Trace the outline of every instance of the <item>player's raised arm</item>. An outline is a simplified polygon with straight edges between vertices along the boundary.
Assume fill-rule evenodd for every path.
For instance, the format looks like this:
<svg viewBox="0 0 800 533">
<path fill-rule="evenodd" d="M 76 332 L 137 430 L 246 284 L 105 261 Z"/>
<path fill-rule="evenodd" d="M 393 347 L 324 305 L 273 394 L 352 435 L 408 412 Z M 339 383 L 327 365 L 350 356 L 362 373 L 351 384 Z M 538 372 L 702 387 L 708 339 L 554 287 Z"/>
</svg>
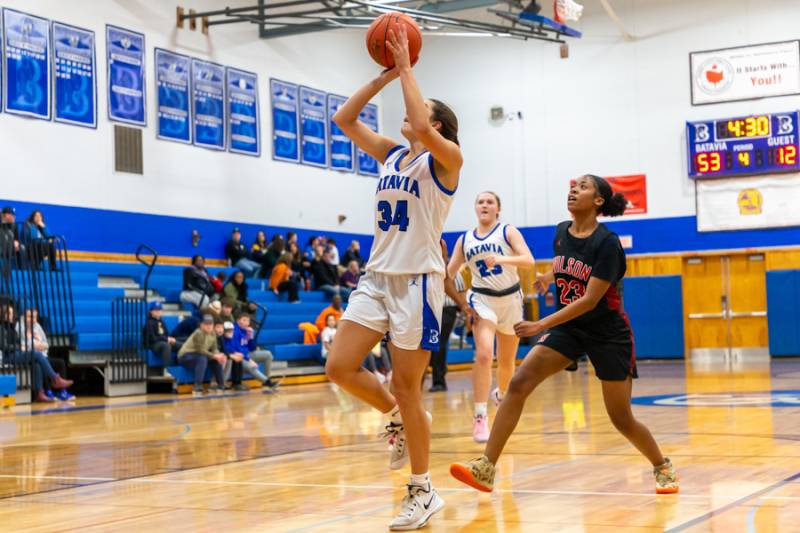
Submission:
<svg viewBox="0 0 800 533">
<path fill-rule="evenodd" d="M 392 139 L 375 132 L 359 119 L 360 113 L 373 97 L 379 93 L 385 86 L 398 77 L 398 70 L 394 68 L 383 71 L 379 76 L 370 81 L 355 92 L 334 114 L 333 119 L 337 126 L 361 149 L 380 162 L 384 162 L 389 151 L 400 143 Z"/>
</svg>

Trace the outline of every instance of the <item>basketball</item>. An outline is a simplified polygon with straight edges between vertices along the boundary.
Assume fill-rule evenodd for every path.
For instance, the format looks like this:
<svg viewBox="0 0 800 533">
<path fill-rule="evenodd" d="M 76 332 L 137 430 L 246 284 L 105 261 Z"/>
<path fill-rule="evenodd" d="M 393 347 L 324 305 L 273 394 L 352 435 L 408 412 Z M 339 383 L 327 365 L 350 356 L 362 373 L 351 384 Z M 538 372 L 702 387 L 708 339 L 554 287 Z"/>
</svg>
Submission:
<svg viewBox="0 0 800 533">
<path fill-rule="evenodd" d="M 408 37 L 409 53 L 412 66 L 417 62 L 422 45 L 422 39 L 419 27 L 411 17 L 402 13 L 392 12 L 383 14 L 374 20 L 367 31 L 366 42 L 368 51 L 373 60 L 382 66 L 388 68 L 394 68 L 394 59 L 390 50 L 386 45 L 389 29 L 393 30 L 398 34 L 400 25 L 405 24 Z"/>
</svg>

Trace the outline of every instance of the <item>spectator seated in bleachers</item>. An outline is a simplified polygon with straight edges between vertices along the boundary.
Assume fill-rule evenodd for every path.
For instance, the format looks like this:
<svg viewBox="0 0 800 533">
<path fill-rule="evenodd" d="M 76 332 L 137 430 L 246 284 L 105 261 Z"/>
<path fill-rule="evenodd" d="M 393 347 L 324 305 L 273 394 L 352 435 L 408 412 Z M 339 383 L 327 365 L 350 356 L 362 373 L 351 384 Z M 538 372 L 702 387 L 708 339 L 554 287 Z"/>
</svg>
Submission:
<svg viewBox="0 0 800 533">
<path fill-rule="evenodd" d="M 306 268 L 304 264 L 304 259 L 296 242 L 292 242 L 287 245 L 287 252 L 285 252 L 291 256 L 290 268 L 294 274 L 300 290 L 308 290 L 305 281 L 307 278 Z"/>
<path fill-rule="evenodd" d="M 321 348 L 321 354 L 324 362 L 327 360 L 327 355 L 330 350 L 337 331 L 338 324 L 338 320 L 334 314 L 328 314 L 326 320 L 326 327 L 320 332 Z"/>
<path fill-rule="evenodd" d="M 360 253 L 360 242 L 354 239 L 342 257 L 341 264 L 344 266 L 348 266 L 352 260 L 358 263 L 359 270 L 363 269 L 365 262 Z"/>
<path fill-rule="evenodd" d="M 317 344 L 320 333 L 326 327 L 328 316 L 334 316 L 337 324 L 343 314 L 342 299 L 339 295 L 333 297 L 332 303 L 319 314 L 313 324 L 309 322 L 305 322 L 298 325 L 299 329 L 304 330 L 304 344 Z"/>
<path fill-rule="evenodd" d="M 226 271 L 219 271 L 216 276 L 210 277 L 210 281 L 214 289 L 215 293 L 218 297 L 222 294 L 227 276 Z"/>
<path fill-rule="evenodd" d="M 261 277 L 265 279 L 270 277 L 273 269 L 276 265 L 281 256 L 285 253 L 286 247 L 286 243 L 282 235 L 276 234 L 273 238 L 269 246 L 262 266 Z"/>
<path fill-rule="evenodd" d="M 149 315 L 144 327 L 143 342 L 145 349 L 152 351 L 155 355 L 161 359 L 163 367 L 162 376 L 166 378 L 175 379 L 167 368 L 170 364 L 172 349 L 176 342 L 176 338 L 169 336 L 165 325 L 162 319 L 163 307 L 161 302 L 156 301 L 149 304 Z"/>
<path fill-rule="evenodd" d="M 47 358 L 40 352 L 35 350 L 25 351 L 18 332 L 15 309 L 12 303 L 4 303 L 0 308 L 0 348 L 3 358 L 3 364 L 31 364 L 32 376 L 31 388 L 32 392 L 32 400 L 40 402 L 53 402 L 55 398 L 46 396 L 45 378 L 49 379 L 51 389 L 66 389 L 74 383 L 70 380 L 64 379 L 54 371 Z"/>
<path fill-rule="evenodd" d="M 250 258 L 261 265 L 261 275 L 264 271 L 264 261 L 267 255 L 269 244 L 266 238 L 266 233 L 263 231 L 258 231 L 255 240 L 250 249 Z"/>
<path fill-rule="evenodd" d="M 224 344 L 226 353 L 230 359 L 231 363 L 227 370 L 230 372 L 235 390 L 249 390 L 242 383 L 243 371 L 247 370 L 254 378 L 262 382 L 262 386 L 272 389 L 277 387 L 277 383 L 268 377 L 270 370 L 272 359 L 270 352 L 269 361 L 265 362 L 266 375 L 259 370 L 258 362 L 253 359 L 253 355 L 257 349 L 253 331 L 249 324 L 249 315 L 241 314 L 235 324 L 226 321 Z"/>
<path fill-rule="evenodd" d="M 359 265 L 356 260 L 351 260 L 347 269 L 340 278 L 340 285 L 352 291 L 356 289 L 361 275 Z"/>
<path fill-rule="evenodd" d="M 24 225 L 23 237 L 28 255 L 32 265 L 36 268 L 41 268 L 43 260 L 48 259 L 50 270 L 56 270 L 56 253 L 55 248 L 52 242 L 47 240 L 52 236 L 46 226 L 42 212 L 38 209 L 33 211 L 27 219 Z"/>
<path fill-rule="evenodd" d="M 205 261 L 203 256 L 199 255 L 192 256 L 192 266 L 185 268 L 183 274 L 183 289 L 179 297 L 181 302 L 188 303 L 194 305 L 198 310 L 208 306 L 215 296 L 214 288 L 210 280 L 210 276 L 205 268 Z"/>
<path fill-rule="evenodd" d="M 340 254 L 335 241 L 333 238 L 328 238 L 326 250 L 327 254 L 325 258 L 328 263 L 334 266 L 338 269 L 340 268 Z"/>
<path fill-rule="evenodd" d="M 346 303 L 350 293 L 350 290 L 339 285 L 339 278 L 338 267 L 332 263 L 330 252 L 326 252 L 321 244 L 316 250 L 314 258 L 311 263 L 310 268 L 314 289 L 323 291 L 331 298 L 339 294 Z"/>
<path fill-rule="evenodd" d="M 224 383 L 224 366 L 226 362 L 225 354 L 218 350 L 217 336 L 214 330 L 214 318 L 210 315 L 204 315 L 199 328 L 193 332 L 179 350 L 178 355 L 178 360 L 181 366 L 187 369 L 193 369 L 194 375 L 194 394 L 203 394 L 203 382 L 206 370 L 210 367 L 218 385 L 211 385 L 208 390 L 220 390 L 221 386 L 218 384 Z"/>
<path fill-rule="evenodd" d="M 2 214 L 0 220 L 0 232 L 2 232 L 2 240 L 9 246 L 13 246 L 14 252 L 19 252 L 24 248 L 20 240 L 19 229 L 16 223 L 16 211 L 14 207 L 7 206 L 2 209 Z"/>
<path fill-rule="evenodd" d="M 49 347 L 49 343 L 44 329 L 39 322 L 38 310 L 34 308 L 30 308 L 25 311 L 18 324 L 18 333 L 20 338 L 21 346 L 23 352 L 39 352 L 46 358 L 48 363 L 56 370 L 56 375 L 66 375 L 66 364 L 63 359 L 55 358 L 50 358 L 48 353 Z M 69 393 L 66 388 L 57 389 L 57 392 L 53 392 L 52 388 L 46 381 L 44 384 L 44 392 L 46 397 L 64 401 L 70 401 L 75 400 L 75 396 Z"/>
<path fill-rule="evenodd" d="M 255 378 L 261 381 L 264 387 L 271 389 L 276 389 L 279 385 L 278 381 L 271 379 L 271 368 L 274 357 L 272 353 L 268 350 L 260 349 L 256 346 L 255 333 L 250 323 L 250 317 L 246 314 L 241 314 L 236 320 L 234 334 L 237 344 L 238 351 L 243 354 L 244 358 L 243 365 Z M 265 369 L 264 374 L 258 370 L 258 363 L 263 363 Z"/>
<path fill-rule="evenodd" d="M 291 303 L 300 303 L 298 292 L 299 288 L 297 274 L 293 272 L 291 268 L 292 256 L 286 252 L 278 261 L 271 273 L 269 285 L 271 290 L 277 295 L 284 293 L 288 293 L 288 301 Z"/>
<path fill-rule="evenodd" d="M 251 302 L 248 298 L 248 285 L 245 279 L 244 273 L 240 270 L 233 274 L 223 290 L 223 300 L 233 304 L 232 313 L 245 312 L 254 316 L 257 311 L 257 307 L 255 303 Z"/>
<path fill-rule="evenodd" d="M 261 269 L 261 265 L 250 258 L 249 253 L 246 247 L 241 241 L 241 234 L 239 228 L 234 228 L 230 239 L 226 245 L 225 254 L 231 266 L 234 266 L 244 272 L 246 277 L 255 277 Z"/>
</svg>

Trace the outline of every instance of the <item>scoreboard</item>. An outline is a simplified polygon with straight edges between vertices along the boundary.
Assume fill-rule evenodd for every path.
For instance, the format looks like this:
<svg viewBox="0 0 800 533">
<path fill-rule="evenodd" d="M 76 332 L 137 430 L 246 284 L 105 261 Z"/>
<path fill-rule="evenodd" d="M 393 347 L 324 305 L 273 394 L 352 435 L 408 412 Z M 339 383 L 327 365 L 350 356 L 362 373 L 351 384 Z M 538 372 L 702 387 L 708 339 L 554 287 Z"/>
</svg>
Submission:
<svg viewBox="0 0 800 533">
<path fill-rule="evenodd" d="M 717 120 L 686 122 L 689 178 L 730 177 L 796 171 L 800 171 L 800 147 L 798 133 L 798 111 L 782 113 L 766 114 Z"/>
</svg>

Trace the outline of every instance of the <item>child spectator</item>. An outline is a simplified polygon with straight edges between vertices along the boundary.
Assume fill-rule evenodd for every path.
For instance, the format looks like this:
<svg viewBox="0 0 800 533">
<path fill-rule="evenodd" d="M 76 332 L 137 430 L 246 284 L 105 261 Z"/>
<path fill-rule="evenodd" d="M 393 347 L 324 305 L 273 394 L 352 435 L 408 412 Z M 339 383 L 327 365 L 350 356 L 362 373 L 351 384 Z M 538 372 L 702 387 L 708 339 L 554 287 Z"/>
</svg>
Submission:
<svg viewBox="0 0 800 533">
<path fill-rule="evenodd" d="M 223 301 L 230 301 L 233 305 L 233 313 L 246 312 L 252 315 L 256 312 L 257 308 L 255 304 L 248 299 L 248 285 L 245 280 L 245 274 L 241 271 L 236 271 L 223 289 Z"/>
<path fill-rule="evenodd" d="M 224 271 L 219 271 L 215 277 L 209 278 L 212 284 L 216 295 L 220 295 L 222 293 L 227 276 Z"/>
<path fill-rule="evenodd" d="M 235 329 L 233 322 L 225 322 L 222 327 L 223 329 L 223 335 L 220 341 L 220 348 L 229 360 L 226 363 L 224 372 L 226 381 L 230 378 L 232 383 L 233 389 L 237 391 L 246 391 L 250 389 L 242 383 L 243 371 L 243 367 L 242 363 L 244 359 L 242 354 L 237 351 L 237 347 L 233 338 Z"/>
<path fill-rule="evenodd" d="M 272 359 L 272 353 L 266 352 L 269 356 L 264 359 L 266 374 L 261 372 L 258 367 L 258 363 L 252 356 L 257 347 L 253 329 L 250 326 L 250 316 L 246 314 L 240 314 L 236 321 L 232 337 L 226 340 L 226 347 L 231 355 L 238 359 L 241 355 L 241 364 L 253 377 L 261 381 L 264 387 L 269 388 L 276 388 L 278 384 L 269 378 Z"/>
<path fill-rule="evenodd" d="M 196 255 L 192 257 L 192 266 L 185 268 L 183 274 L 183 289 L 179 297 L 181 302 L 193 304 L 197 309 L 201 309 L 209 305 L 215 293 L 213 285 L 211 284 L 210 277 L 205 268 L 204 257 L 200 255 Z"/>
<path fill-rule="evenodd" d="M 336 333 L 338 325 L 338 321 L 334 314 L 327 315 L 326 326 L 322 331 L 320 335 L 322 346 L 321 351 L 323 360 L 326 360 Z"/>
<path fill-rule="evenodd" d="M 161 358 L 163 369 L 162 376 L 173 380 L 174 378 L 168 369 L 170 362 L 172 347 L 176 342 L 175 338 L 168 335 L 166 327 L 162 319 L 163 309 L 161 302 L 156 301 L 149 304 L 149 315 L 144 328 L 144 347 L 150 350 L 157 356 Z"/>
<path fill-rule="evenodd" d="M 348 248 L 342 258 L 342 265 L 345 266 L 349 265 L 351 261 L 357 261 L 359 268 L 359 270 L 363 268 L 364 264 L 364 260 L 360 254 L 360 242 L 356 240 L 353 240 Z"/>
<path fill-rule="evenodd" d="M 18 331 L 22 345 L 21 348 L 27 352 L 39 352 L 46 358 L 48 363 L 56 370 L 56 375 L 66 375 L 66 364 L 63 359 L 55 358 L 48 358 L 49 343 L 45 332 L 38 320 L 38 310 L 29 308 L 25 312 L 18 325 Z M 75 399 L 75 396 L 69 393 L 66 388 L 62 388 L 54 394 L 51 388 L 44 383 L 44 393 L 49 398 L 64 401 L 71 401 Z"/>
<path fill-rule="evenodd" d="M 226 357 L 218 348 L 217 337 L 214 330 L 214 318 L 210 315 L 204 315 L 199 328 L 185 341 L 178 354 L 178 360 L 182 367 L 194 370 L 194 394 L 203 394 L 203 384 L 206 368 L 210 367 L 218 384 L 224 382 L 224 366 L 226 362 Z M 209 390 L 219 390 L 220 386 L 209 386 Z"/>
<path fill-rule="evenodd" d="M 351 291 L 357 288 L 360 277 L 360 270 L 358 262 L 355 259 L 349 262 L 348 269 L 341 275 L 340 282 L 342 286 L 347 288 Z"/>
<path fill-rule="evenodd" d="M 296 281 L 292 281 L 292 277 L 293 273 L 290 266 L 292 258 L 290 254 L 285 253 L 278 261 L 272 271 L 269 286 L 276 295 L 286 292 L 288 293 L 288 301 L 291 303 L 299 303 L 298 289 L 298 285 Z"/>
<path fill-rule="evenodd" d="M 241 241 L 241 234 L 239 228 L 234 228 L 230 239 L 226 245 L 225 251 L 226 257 L 229 261 L 231 265 L 243 271 L 246 277 L 253 277 L 257 275 L 261 268 L 260 264 L 250 259 L 249 254 L 245 246 Z"/>
</svg>

